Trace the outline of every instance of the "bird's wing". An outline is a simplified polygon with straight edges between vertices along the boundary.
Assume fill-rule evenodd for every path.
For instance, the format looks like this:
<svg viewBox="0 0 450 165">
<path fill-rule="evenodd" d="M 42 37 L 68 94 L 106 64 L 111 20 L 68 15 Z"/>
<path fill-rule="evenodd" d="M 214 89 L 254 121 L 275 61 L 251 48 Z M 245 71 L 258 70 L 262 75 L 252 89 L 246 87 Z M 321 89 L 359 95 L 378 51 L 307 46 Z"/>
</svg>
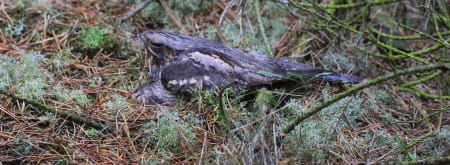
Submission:
<svg viewBox="0 0 450 165">
<path fill-rule="evenodd" d="M 165 66 L 164 67 L 161 72 L 161 81 L 168 90 L 178 93 L 184 93 L 189 91 L 194 88 L 200 88 L 204 90 L 209 90 L 216 91 L 221 89 L 228 85 L 234 88 L 243 88 L 256 85 L 270 85 L 274 80 L 279 79 L 278 77 L 271 75 L 264 74 L 265 70 L 253 69 L 255 68 L 250 69 L 244 66 L 241 66 L 235 63 L 235 59 L 228 59 L 229 57 L 211 49 L 203 48 L 201 49 L 194 49 L 183 52 L 171 63 Z"/>
<path fill-rule="evenodd" d="M 256 86 L 271 85 L 278 82 L 292 80 L 292 78 L 301 77 L 305 80 L 317 80 L 331 82 L 343 82 L 341 81 L 353 82 L 358 81 L 351 79 L 354 77 L 341 75 L 331 71 L 329 71 L 303 64 L 275 58 L 256 56 L 252 56 L 252 58 L 239 58 L 237 59 L 212 49 L 204 48 L 199 49 L 191 49 L 180 53 L 173 62 L 163 67 L 161 74 L 161 82 L 167 89 L 175 93 L 186 93 L 196 88 L 200 88 L 204 90 L 217 91 L 230 84 L 234 89 Z"/>
<path fill-rule="evenodd" d="M 217 90 L 231 82 L 234 74 L 232 65 L 210 54 L 208 54 L 198 51 L 186 51 L 179 54 L 174 60 L 174 61 L 164 67 L 161 72 L 161 82 L 167 89 L 176 93 L 185 93 L 189 92 L 193 89 L 198 88 L 205 90 Z"/>
</svg>

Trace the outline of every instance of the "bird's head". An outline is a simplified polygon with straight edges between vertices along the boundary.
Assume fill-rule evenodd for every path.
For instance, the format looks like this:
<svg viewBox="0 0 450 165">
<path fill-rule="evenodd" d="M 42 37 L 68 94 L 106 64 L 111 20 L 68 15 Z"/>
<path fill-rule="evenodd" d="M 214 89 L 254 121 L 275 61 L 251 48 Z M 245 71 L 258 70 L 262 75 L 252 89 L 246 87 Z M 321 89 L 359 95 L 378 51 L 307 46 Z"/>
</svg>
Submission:
<svg viewBox="0 0 450 165">
<path fill-rule="evenodd" d="M 192 47 L 191 42 L 192 38 L 188 36 L 184 36 L 173 33 L 168 31 L 160 30 L 148 30 L 144 32 L 137 34 L 137 38 L 141 40 L 145 47 L 156 60 L 157 65 L 165 64 L 171 61 L 175 57 L 177 53 L 190 49 Z"/>
</svg>

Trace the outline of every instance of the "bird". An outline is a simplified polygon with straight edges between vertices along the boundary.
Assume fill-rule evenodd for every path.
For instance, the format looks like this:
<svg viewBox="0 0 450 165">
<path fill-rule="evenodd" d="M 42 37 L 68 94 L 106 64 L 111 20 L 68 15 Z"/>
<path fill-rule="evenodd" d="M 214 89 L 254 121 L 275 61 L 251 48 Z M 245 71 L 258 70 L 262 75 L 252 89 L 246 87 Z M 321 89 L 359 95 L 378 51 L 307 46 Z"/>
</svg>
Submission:
<svg viewBox="0 0 450 165">
<path fill-rule="evenodd" d="M 159 104 L 166 105 L 175 105 L 178 96 L 191 95 L 192 89 L 201 89 L 204 91 L 212 91 L 217 92 L 229 86 L 234 90 L 247 89 L 252 87 L 269 86 L 278 83 L 290 81 L 296 81 L 299 77 L 307 81 L 321 81 L 337 83 L 343 82 L 350 83 L 359 83 L 359 77 L 339 74 L 335 72 L 315 67 L 305 64 L 254 54 L 248 54 L 249 58 L 243 58 L 238 64 L 236 59 L 231 59 L 226 55 L 214 49 L 206 48 L 195 48 L 181 52 L 170 62 L 153 70 L 148 81 L 134 92 L 133 97 L 139 102 L 151 105 Z M 241 61 L 243 60 L 252 59 L 247 61 Z"/>
</svg>

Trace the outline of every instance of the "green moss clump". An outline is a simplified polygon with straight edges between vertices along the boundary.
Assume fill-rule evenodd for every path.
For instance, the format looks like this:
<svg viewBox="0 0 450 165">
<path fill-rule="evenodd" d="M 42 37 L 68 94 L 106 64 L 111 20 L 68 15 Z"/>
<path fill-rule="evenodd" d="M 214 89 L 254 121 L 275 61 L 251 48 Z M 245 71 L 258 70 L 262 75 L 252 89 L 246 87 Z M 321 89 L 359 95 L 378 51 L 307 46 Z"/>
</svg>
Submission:
<svg viewBox="0 0 450 165">
<path fill-rule="evenodd" d="M 95 26 L 95 27 L 84 29 L 81 34 L 81 39 L 83 44 L 83 48 L 92 49 L 100 48 L 105 42 L 104 35 L 104 33 L 99 27 Z"/>
<path fill-rule="evenodd" d="M 100 139 L 101 137 L 101 135 L 99 131 L 95 129 L 91 129 L 93 128 L 89 129 L 86 131 L 87 136 L 88 136 L 92 139 Z"/>
<path fill-rule="evenodd" d="M 257 94 L 255 101 L 253 105 L 254 109 L 257 110 L 264 112 L 266 112 L 275 105 L 276 101 L 273 95 L 273 93 L 264 89 Z"/>
<path fill-rule="evenodd" d="M 12 91 L 15 91 L 18 96 L 33 99 L 42 99 L 46 89 L 50 84 L 52 79 L 52 75 L 47 72 L 48 71 L 39 67 L 42 61 L 46 59 L 43 55 L 31 52 L 25 52 L 21 54 L 19 61 L 14 59 L 0 56 L 0 66 L 2 66 L 0 72 L 0 89 L 4 89 L 8 88 Z"/>
<path fill-rule="evenodd" d="M 196 144 L 196 139 L 195 134 L 191 126 L 187 123 L 180 119 L 176 110 L 171 110 L 161 109 L 158 113 L 158 121 L 152 121 L 143 126 L 144 131 L 145 135 L 143 141 L 147 142 L 157 149 L 159 153 L 163 153 L 167 151 L 170 151 L 174 153 L 180 152 L 183 146 L 190 148 Z"/>
<path fill-rule="evenodd" d="M 99 50 L 103 50 L 106 54 L 111 53 L 116 54 L 117 51 L 121 49 L 117 40 L 112 34 L 108 33 L 107 33 L 99 27 L 98 26 L 94 26 L 94 27 L 87 28 L 82 30 L 80 36 L 81 43 L 79 43 L 82 49 L 86 51 L 90 57 L 94 56 Z"/>
<path fill-rule="evenodd" d="M 125 98 L 118 94 L 113 94 L 111 99 L 107 102 L 106 107 L 109 109 L 115 109 L 113 110 L 122 109 L 127 109 L 127 103 Z"/>
</svg>

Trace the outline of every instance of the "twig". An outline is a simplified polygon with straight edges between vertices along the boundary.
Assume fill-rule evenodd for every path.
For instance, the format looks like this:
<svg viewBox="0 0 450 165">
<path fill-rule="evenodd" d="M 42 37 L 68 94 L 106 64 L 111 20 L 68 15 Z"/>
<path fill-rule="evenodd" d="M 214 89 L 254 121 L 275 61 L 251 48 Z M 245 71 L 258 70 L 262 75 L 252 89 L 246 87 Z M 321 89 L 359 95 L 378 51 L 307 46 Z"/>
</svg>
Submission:
<svg viewBox="0 0 450 165">
<path fill-rule="evenodd" d="M 86 124 L 86 125 L 94 128 L 100 130 L 105 130 L 109 132 L 108 127 L 100 123 L 96 122 L 84 117 L 80 116 L 77 115 L 72 112 L 70 112 L 53 108 L 46 105 L 40 102 L 33 100 L 19 97 L 9 93 L 3 90 L 0 90 L 0 94 L 2 94 L 9 97 L 19 101 L 25 102 L 32 105 L 41 110 L 54 113 L 64 118 L 66 118 L 77 123 Z"/>
<path fill-rule="evenodd" d="M 153 1 L 151 0 L 145 0 L 145 1 L 139 4 L 138 4 L 131 10 L 123 16 L 120 20 L 121 23 L 126 21 L 140 11 L 144 8 L 149 4 L 151 4 L 149 3 Z"/>
<path fill-rule="evenodd" d="M 221 27 L 223 23 L 224 19 L 224 18 L 226 14 L 231 8 L 231 7 L 235 5 L 236 1 L 237 0 L 233 0 L 231 1 L 230 1 L 224 9 L 220 16 L 217 28 L 216 33 L 222 42 L 226 42 L 226 39 L 223 34 L 221 30 Z"/>
<path fill-rule="evenodd" d="M 177 19 L 173 13 L 173 12 L 169 7 L 165 0 L 160 0 L 160 2 L 162 6 L 166 12 L 169 16 L 180 29 L 185 33 L 187 32 L 185 26 Z"/>
<path fill-rule="evenodd" d="M 204 136 L 202 148 L 200 157 L 199 162 L 199 163 L 197 164 L 202 165 L 202 162 L 205 150 L 207 149 L 207 137 L 208 133 L 206 130 L 204 133 Z"/>
<path fill-rule="evenodd" d="M 387 164 L 402 164 L 415 165 L 432 164 L 448 164 L 446 163 L 450 162 L 450 156 L 446 156 L 444 157 L 435 157 L 427 158 L 420 160 L 402 161 L 396 161 L 390 162 Z"/>
<path fill-rule="evenodd" d="M 326 100 L 319 104 L 313 107 L 301 115 L 298 116 L 287 124 L 282 130 L 281 139 L 282 139 L 288 134 L 300 123 L 306 119 L 319 112 L 324 108 L 330 105 L 343 98 L 353 94 L 358 91 L 371 86 L 388 80 L 392 78 L 404 75 L 416 73 L 442 69 L 443 70 L 450 70 L 450 64 L 433 64 L 435 65 L 430 65 L 412 68 L 401 70 L 397 72 L 378 77 L 370 81 L 360 84 L 348 89 L 345 91 L 337 94 L 331 98 Z"/>
<path fill-rule="evenodd" d="M 226 89 L 227 89 L 232 85 L 237 82 L 235 81 L 233 81 L 231 82 L 224 87 L 219 91 L 219 105 L 221 114 L 224 118 L 226 124 L 233 124 L 234 123 L 230 123 L 230 121 L 228 117 L 225 112 L 225 106 L 223 102 L 223 95 Z M 227 125 L 227 129 L 229 129 L 226 131 L 230 131 L 231 129 L 232 128 L 228 125 Z"/>
<path fill-rule="evenodd" d="M 260 6 L 260 0 L 256 0 L 254 3 L 255 11 L 256 9 L 256 14 L 258 25 L 259 28 L 264 41 L 264 43 L 269 54 L 269 55 L 273 57 L 273 53 L 272 53 L 270 45 L 265 32 L 263 24 L 261 17 Z"/>
<path fill-rule="evenodd" d="M 370 2 L 366 1 L 362 1 L 360 2 L 356 1 L 355 3 L 341 4 L 334 4 L 330 5 L 316 4 L 307 3 L 303 4 L 302 5 L 306 7 L 318 7 L 328 9 L 346 9 L 357 8 L 363 6 L 371 5 L 371 6 L 388 4 L 391 3 L 399 2 L 402 0 L 379 0 L 377 1 L 372 1 Z"/>
</svg>

